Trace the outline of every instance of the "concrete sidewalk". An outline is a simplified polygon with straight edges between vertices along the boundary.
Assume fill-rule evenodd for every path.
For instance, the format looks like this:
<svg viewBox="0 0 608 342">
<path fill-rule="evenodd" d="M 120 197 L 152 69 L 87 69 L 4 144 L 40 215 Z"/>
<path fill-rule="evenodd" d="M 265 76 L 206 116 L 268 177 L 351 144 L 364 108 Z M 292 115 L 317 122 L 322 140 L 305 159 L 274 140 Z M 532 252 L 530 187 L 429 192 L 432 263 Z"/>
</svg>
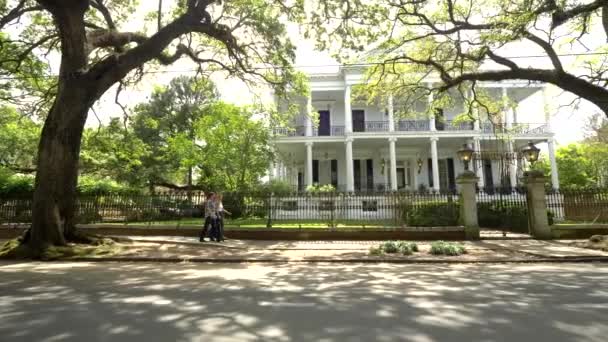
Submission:
<svg viewBox="0 0 608 342">
<path fill-rule="evenodd" d="M 395 255 L 369 256 L 369 247 L 380 245 L 381 241 L 274 241 L 252 240 L 228 240 L 222 243 L 208 242 L 201 243 L 195 238 L 184 237 L 142 236 L 129 236 L 135 242 L 161 244 L 161 249 L 170 250 L 172 245 L 183 246 L 179 251 L 191 258 L 224 258 L 250 260 L 258 259 L 283 261 L 287 260 L 296 261 L 314 260 L 321 258 L 325 260 L 398 260 L 405 259 L 415 261 L 465 261 L 470 262 L 477 261 L 482 262 L 487 261 L 528 261 L 553 259 L 560 260 L 572 260 L 587 259 L 608 260 L 608 253 L 596 250 L 569 246 L 567 242 L 531 240 L 500 240 L 462 241 L 467 250 L 467 254 L 455 257 L 451 256 L 434 256 L 429 253 L 431 241 L 419 241 L 420 252 L 410 256 Z"/>
</svg>

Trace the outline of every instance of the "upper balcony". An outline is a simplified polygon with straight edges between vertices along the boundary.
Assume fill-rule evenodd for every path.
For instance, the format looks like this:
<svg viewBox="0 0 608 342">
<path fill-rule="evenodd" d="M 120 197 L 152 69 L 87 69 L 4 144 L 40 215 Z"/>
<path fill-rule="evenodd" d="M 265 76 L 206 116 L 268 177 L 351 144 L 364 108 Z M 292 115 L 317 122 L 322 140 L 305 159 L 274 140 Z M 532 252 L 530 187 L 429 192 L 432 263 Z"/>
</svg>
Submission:
<svg viewBox="0 0 608 342">
<path fill-rule="evenodd" d="M 515 123 L 509 126 L 502 124 L 482 123 L 478 131 L 476 131 L 473 122 L 459 122 L 448 120 L 435 122 L 435 132 L 439 131 L 456 132 L 469 132 L 472 134 L 510 134 L 516 136 L 533 136 L 549 134 L 550 133 L 548 125 L 544 123 Z M 432 132 L 431 128 L 431 122 L 428 120 L 405 119 L 395 121 L 393 130 L 391 131 L 389 121 L 369 121 L 353 123 L 353 135 L 364 133 L 376 133 L 397 134 L 408 132 Z M 345 126 L 341 125 L 320 125 L 316 127 L 312 127 L 311 136 L 345 136 Z M 277 127 L 272 130 L 273 135 L 279 137 L 306 137 L 306 126 L 300 125 L 291 127 Z"/>
</svg>

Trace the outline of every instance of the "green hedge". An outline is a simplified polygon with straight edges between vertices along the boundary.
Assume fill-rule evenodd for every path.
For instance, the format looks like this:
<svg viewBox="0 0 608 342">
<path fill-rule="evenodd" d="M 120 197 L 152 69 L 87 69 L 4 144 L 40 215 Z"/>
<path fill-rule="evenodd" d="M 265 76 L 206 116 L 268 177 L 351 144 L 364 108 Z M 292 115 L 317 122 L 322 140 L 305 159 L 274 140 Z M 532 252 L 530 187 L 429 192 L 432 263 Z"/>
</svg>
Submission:
<svg viewBox="0 0 608 342">
<path fill-rule="evenodd" d="M 455 202 L 425 202 L 427 203 L 407 204 L 404 205 L 403 214 L 403 221 L 409 226 L 455 226 L 459 224 L 459 205 Z"/>
<path fill-rule="evenodd" d="M 528 214 L 526 206 L 507 203 L 496 201 L 484 203 L 478 203 L 478 220 L 480 227 L 489 228 L 507 229 L 514 232 L 528 233 Z M 547 211 L 548 221 L 551 226 L 553 223 L 553 212 Z"/>
</svg>

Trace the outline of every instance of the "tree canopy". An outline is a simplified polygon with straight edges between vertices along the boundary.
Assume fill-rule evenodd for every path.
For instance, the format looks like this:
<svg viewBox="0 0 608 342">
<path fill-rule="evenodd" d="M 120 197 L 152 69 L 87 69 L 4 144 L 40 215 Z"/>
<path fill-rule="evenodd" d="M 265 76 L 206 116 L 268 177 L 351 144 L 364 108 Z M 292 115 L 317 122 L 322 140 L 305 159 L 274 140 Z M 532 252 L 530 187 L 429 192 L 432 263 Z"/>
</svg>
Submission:
<svg viewBox="0 0 608 342">
<path fill-rule="evenodd" d="M 314 24 L 308 34 L 317 36 L 321 49 L 331 48 L 342 61 L 371 65 L 368 75 L 376 96 L 382 97 L 389 93 L 396 95 L 407 106 L 430 93 L 439 98 L 449 89 L 457 89 L 472 99 L 467 102 L 470 112 L 475 107 L 485 109 L 486 99 L 475 85 L 483 81 L 524 80 L 550 83 L 594 104 L 608 116 L 607 62 L 608 4 L 606 0 L 583 1 L 579 0 L 488 0 L 481 2 L 465 0 L 439 0 L 435 1 L 415 0 L 342 0 L 338 1 L 318 1 L 312 16 Z M 472 89 L 471 95 L 464 93 Z"/>
</svg>

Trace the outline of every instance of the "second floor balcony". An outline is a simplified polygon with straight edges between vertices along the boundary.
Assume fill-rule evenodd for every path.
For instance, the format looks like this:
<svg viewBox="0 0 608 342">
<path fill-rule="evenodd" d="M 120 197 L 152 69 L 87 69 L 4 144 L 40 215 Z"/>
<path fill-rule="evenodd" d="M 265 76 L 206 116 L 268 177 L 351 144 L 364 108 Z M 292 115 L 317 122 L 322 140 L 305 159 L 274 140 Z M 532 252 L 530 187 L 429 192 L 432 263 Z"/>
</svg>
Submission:
<svg viewBox="0 0 608 342">
<path fill-rule="evenodd" d="M 361 133 L 378 133 L 389 132 L 393 133 L 406 132 L 431 132 L 431 120 L 407 119 L 403 120 L 395 120 L 392 131 L 389 121 L 366 121 L 353 124 L 352 130 L 354 135 Z M 536 135 L 542 135 L 550 132 L 547 124 L 541 123 L 515 123 L 509 126 L 502 124 L 495 124 L 488 122 L 479 125 L 479 133 L 489 134 Z M 473 122 L 469 122 L 445 120 L 446 121 L 435 121 L 435 131 L 475 132 L 475 126 Z M 311 128 L 310 136 L 344 136 L 346 131 L 344 125 L 322 124 Z M 273 135 L 283 137 L 301 137 L 308 136 L 307 131 L 307 127 L 303 125 L 299 125 L 291 127 L 276 127 L 272 129 Z"/>
</svg>

